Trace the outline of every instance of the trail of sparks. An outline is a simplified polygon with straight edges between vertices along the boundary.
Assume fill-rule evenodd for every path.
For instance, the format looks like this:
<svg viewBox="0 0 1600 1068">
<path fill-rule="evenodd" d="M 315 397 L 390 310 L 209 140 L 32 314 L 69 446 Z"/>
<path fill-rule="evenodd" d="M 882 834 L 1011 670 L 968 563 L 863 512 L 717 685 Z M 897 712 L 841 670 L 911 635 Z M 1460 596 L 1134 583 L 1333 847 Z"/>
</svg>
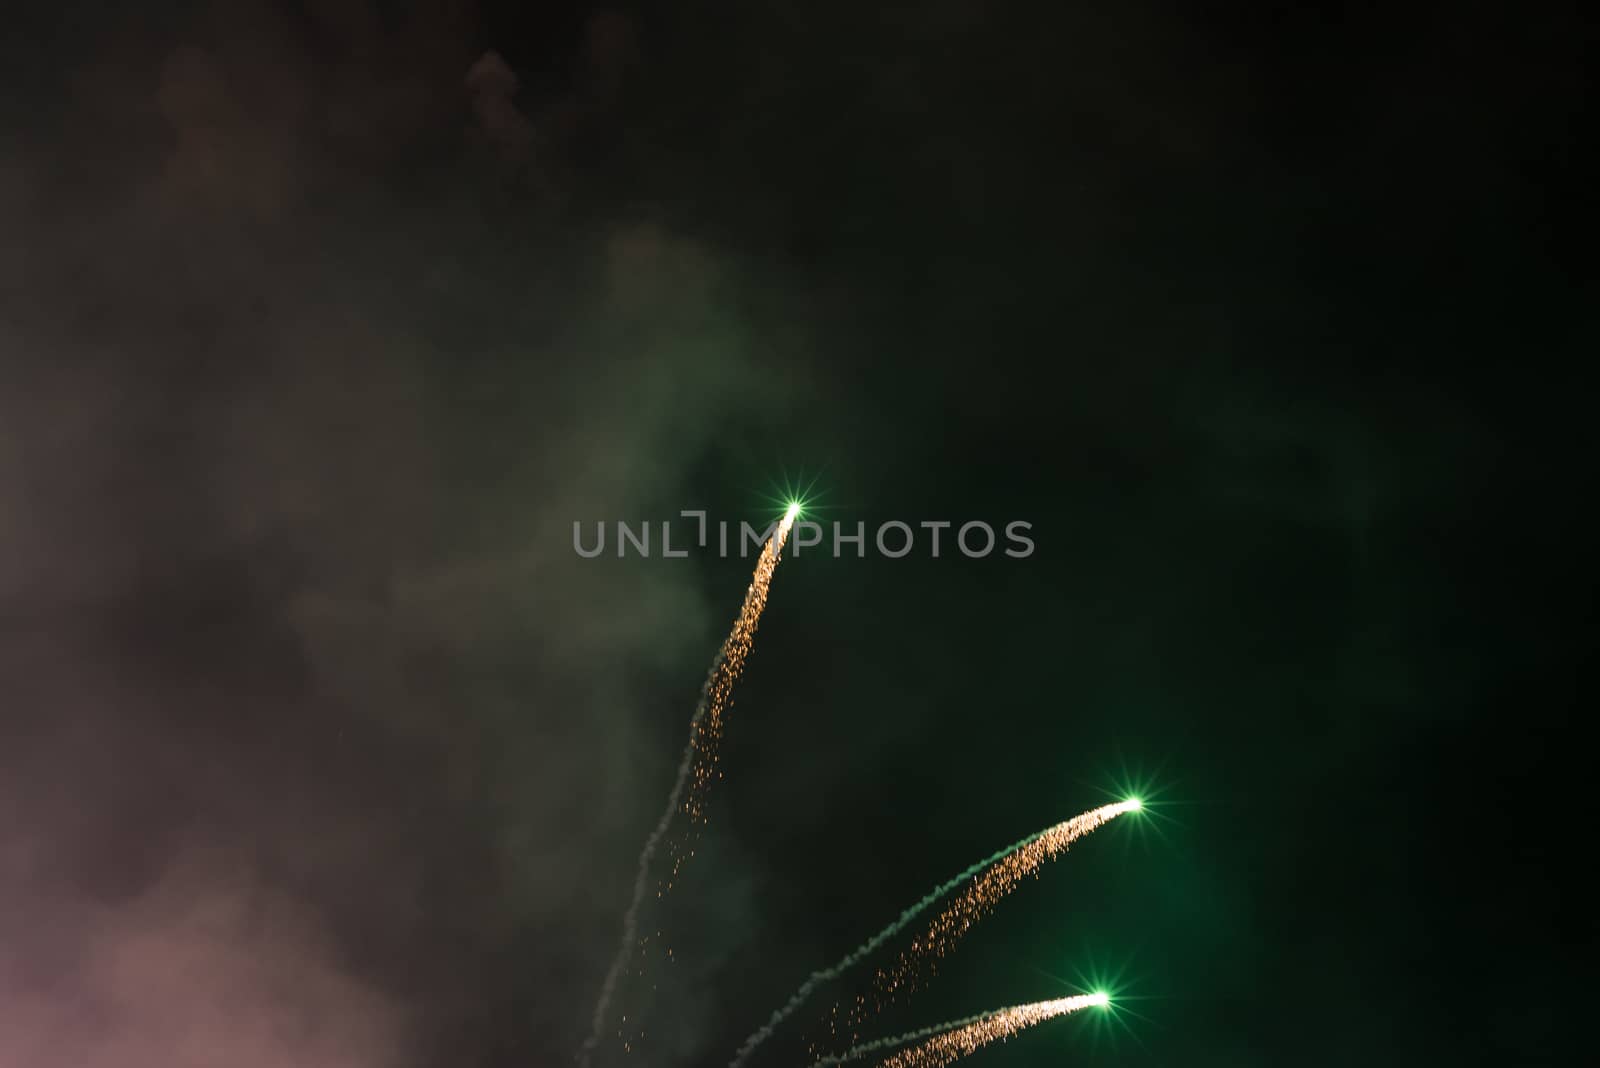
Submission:
<svg viewBox="0 0 1600 1068">
<path fill-rule="evenodd" d="M 874 981 L 880 1004 L 909 979 L 919 962 L 930 953 L 941 957 L 971 926 L 989 912 L 1024 877 L 1067 849 L 1071 843 L 1117 816 L 1140 809 L 1140 803 L 1132 800 L 1102 806 L 1036 833 L 976 863 L 930 892 L 891 923 L 828 969 L 812 973 L 791 998 L 769 1018 L 766 1024 L 747 1038 L 730 1063 L 729 1068 L 740 1068 L 760 1045 L 821 986 L 841 976 L 911 924 L 920 915 L 962 884 L 971 881 L 969 887 L 931 922 L 925 934 L 912 943 L 893 966 L 879 971 Z M 865 997 L 859 998 L 848 1023 L 857 1025 L 866 1017 Z"/>
<path fill-rule="evenodd" d="M 920 965 L 929 958 L 942 958 L 972 925 L 992 911 L 1026 877 L 1034 874 L 1048 861 L 1053 860 L 1076 840 L 1119 815 L 1141 809 L 1141 802 L 1130 800 L 1100 807 L 1049 828 L 989 867 L 931 921 L 922 935 L 905 948 L 893 964 L 880 969 L 874 977 L 874 1004 L 869 1008 L 865 995 L 858 998 L 848 1021 L 856 1027 L 872 1013 L 892 1002 L 899 991 L 911 988 Z"/>
<path fill-rule="evenodd" d="M 812 1068 L 828 1068 L 875 1053 L 928 1039 L 915 1047 L 898 1051 L 879 1062 L 879 1068 L 940 1068 L 992 1042 L 1005 1039 L 1027 1028 L 1087 1008 L 1109 1004 L 1106 994 L 1098 993 L 1038 1002 L 993 1011 L 944 1023 L 910 1033 L 857 1046 L 841 1054 L 816 1061 Z"/>
<path fill-rule="evenodd" d="M 775 570 L 799 509 L 791 506 L 765 543 L 737 618 L 714 660 L 690 723 L 689 736 L 666 806 L 639 855 L 631 902 L 624 916 L 618 948 L 602 985 L 593 1015 L 591 1032 L 579 1054 L 580 1065 L 587 1068 L 599 1043 L 616 987 L 638 936 L 638 916 L 648 888 L 650 866 L 676 815 L 681 812 L 692 824 L 704 822 L 706 795 L 714 779 L 720 777 L 718 752 L 725 715 L 732 705 L 732 691 L 751 649 Z M 670 845 L 674 858 L 671 877 L 657 884 L 657 898 L 669 890 L 690 855 L 676 841 Z"/>
</svg>

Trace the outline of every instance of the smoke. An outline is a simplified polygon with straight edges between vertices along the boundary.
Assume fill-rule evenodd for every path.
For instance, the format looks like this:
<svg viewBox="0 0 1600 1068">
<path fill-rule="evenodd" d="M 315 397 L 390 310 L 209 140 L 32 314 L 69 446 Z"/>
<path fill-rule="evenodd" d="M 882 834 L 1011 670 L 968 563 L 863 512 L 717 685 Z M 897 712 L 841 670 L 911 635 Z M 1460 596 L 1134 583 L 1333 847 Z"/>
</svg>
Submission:
<svg viewBox="0 0 1600 1068">
<path fill-rule="evenodd" d="M 606 14 L 575 38 L 572 81 L 538 97 L 443 4 L 386 23 L 357 3 L 305 24 L 259 4 L 156 29 L 108 23 L 48 79 L 54 95 L 0 165 L 6 292 L 0 329 L 0 723 L 0 1063 L 91 1068 L 204 1065 L 394 1068 L 414 1064 L 547 1063 L 577 1047 L 571 992 L 598 984 L 601 946 L 622 906 L 627 859 L 669 774 L 670 748 L 724 609 L 709 611 L 692 571 L 645 561 L 577 561 L 569 549 L 572 520 L 660 513 L 684 505 L 681 487 L 718 432 L 741 424 L 760 371 L 736 268 L 645 212 L 597 211 L 564 158 L 573 137 L 603 138 L 639 43 L 626 18 Z"/>
<path fill-rule="evenodd" d="M 92 892 L 52 874 L 61 824 L 49 822 L 56 839 L 49 843 L 6 837 L 3 906 L 8 918 L 5 955 L 0 958 L 0 1002 L 6 1006 L 0 1036 L 0 1063 L 43 1068 L 183 1068 L 225 1064 L 248 1068 L 328 1068 L 401 1064 L 408 1029 L 393 1000 L 344 971 L 325 931 L 296 899 L 261 883 L 236 850 L 187 848 L 154 883 L 129 896 Z"/>
</svg>

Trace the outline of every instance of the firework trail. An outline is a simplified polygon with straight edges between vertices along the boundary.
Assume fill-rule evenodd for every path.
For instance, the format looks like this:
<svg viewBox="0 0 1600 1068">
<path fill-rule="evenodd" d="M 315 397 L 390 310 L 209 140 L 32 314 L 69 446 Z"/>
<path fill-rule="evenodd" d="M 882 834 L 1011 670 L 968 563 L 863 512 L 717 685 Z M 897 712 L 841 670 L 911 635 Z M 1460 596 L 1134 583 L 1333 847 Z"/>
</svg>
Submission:
<svg viewBox="0 0 1600 1068">
<path fill-rule="evenodd" d="M 1096 808 L 1030 836 L 973 865 L 929 893 L 889 924 L 830 968 L 813 973 L 780 1009 L 738 1049 L 728 1068 L 740 1068 L 759 1045 L 768 1040 L 782 1022 L 800 1008 L 816 989 L 843 974 L 907 927 L 917 917 L 963 883 L 972 880 L 968 888 L 936 917 L 926 932 L 903 953 L 893 967 L 879 971 L 875 982 L 879 992 L 889 994 L 912 973 L 917 963 L 930 952 L 941 957 L 968 928 L 989 912 L 1020 880 L 1069 847 L 1072 842 L 1119 815 L 1140 809 L 1141 803 L 1133 799 Z"/>
<path fill-rule="evenodd" d="M 624 916 L 618 948 L 601 988 L 593 1014 L 591 1033 L 579 1053 L 580 1065 L 587 1068 L 598 1045 L 615 990 L 637 935 L 638 915 L 648 887 L 650 865 L 676 814 L 681 811 L 693 823 L 704 821 L 706 793 L 715 777 L 724 715 L 730 706 L 733 687 L 739 677 L 752 644 L 783 547 L 800 509 L 792 504 L 764 545 L 737 618 L 714 660 L 690 723 L 689 737 L 663 812 L 639 855 L 631 902 Z M 674 846 L 673 878 L 677 875 L 686 856 Z M 658 886 L 657 897 L 665 891 Z"/>
<path fill-rule="evenodd" d="M 874 1053 L 926 1039 L 921 1045 L 893 1053 L 879 1063 L 879 1068 L 940 1068 L 994 1041 L 1006 1039 L 1020 1031 L 1043 1022 L 1090 1007 L 1109 1005 L 1109 999 L 1103 992 L 1021 1005 L 971 1016 L 901 1035 L 857 1046 L 841 1054 L 816 1061 L 812 1068 L 827 1068 Z"/>
</svg>

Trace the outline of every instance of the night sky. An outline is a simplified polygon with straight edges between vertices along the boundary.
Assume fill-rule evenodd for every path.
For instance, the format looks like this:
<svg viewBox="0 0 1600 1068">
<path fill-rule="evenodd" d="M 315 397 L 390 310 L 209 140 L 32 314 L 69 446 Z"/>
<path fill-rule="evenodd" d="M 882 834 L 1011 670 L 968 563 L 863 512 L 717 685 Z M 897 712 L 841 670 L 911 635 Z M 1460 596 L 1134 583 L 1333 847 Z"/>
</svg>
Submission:
<svg viewBox="0 0 1600 1068">
<path fill-rule="evenodd" d="M 577 556 L 571 525 L 674 519 L 683 508 L 764 526 L 796 488 L 823 523 L 1031 522 L 1031 557 L 801 555 L 783 562 L 727 727 L 724 770 L 693 865 L 649 923 L 670 932 L 675 958 L 623 1010 L 647 1014 L 649 1042 L 597 1064 L 718 1065 L 792 990 L 962 867 L 1044 826 L 1137 789 L 1152 804 L 1083 840 L 969 934 L 926 990 L 873 1025 L 875 1037 L 984 1009 L 1108 987 L 1118 1011 L 1054 1022 L 975 1056 L 975 1065 L 1577 1064 L 1588 1057 L 1569 1035 L 1593 1009 L 1593 901 L 1573 874 L 1593 847 L 1578 717 L 1591 703 L 1594 306 L 1591 30 L 1578 11 L 1493 5 L 798 3 L 579 5 L 335 2 L 135 5 L 64 1 L 6 13 L 0 121 L 0 1068 L 501 1068 L 569 1065 L 585 1036 L 644 838 L 660 812 L 704 675 L 751 576 L 749 559 Z M 756 1066 L 806 1065 L 801 1025 L 763 1049 Z"/>
</svg>

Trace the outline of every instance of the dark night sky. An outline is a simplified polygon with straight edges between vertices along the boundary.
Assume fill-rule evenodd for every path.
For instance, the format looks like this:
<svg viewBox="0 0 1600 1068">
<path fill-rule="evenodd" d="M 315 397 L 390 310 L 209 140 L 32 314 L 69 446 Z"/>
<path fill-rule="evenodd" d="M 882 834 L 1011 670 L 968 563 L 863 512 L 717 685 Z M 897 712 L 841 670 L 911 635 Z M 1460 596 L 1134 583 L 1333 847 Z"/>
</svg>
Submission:
<svg viewBox="0 0 1600 1068">
<path fill-rule="evenodd" d="M 1565 1033 L 1591 1001 L 1592 896 L 1572 881 L 1591 834 L 1575 797 L 1590 775 L 1574 733 L 1591 645 L 1593 274 L 1584 219 L 1596 177 L 1583 136 L 1594 120 L 1582 58 L 1596 43 L 1576 8 L 1121 4 L 646 4 L 605 9 L 504 3 L 114 4 L 67 1 L 7 14 L 0 116 L 0 1068 L 487 1068 L 568 1064 L 583 1037 L 642 840 L 659 811 L 700 681 L 749 576 L 740 560 L 578 559 L 572 521 L 764 517 L 786 480 L 811 484 L 824 521 L 1030 520 L 1033 557 L 785 561 L 730 723 L 709 832 L 661 920 L 676 944 L 637 1064 L 715 1065 L 798 984 L 967 863 L 1137 781 L 1159 805 L 1086 839 L 985 921 L 881 1033 L 1112 980 L 1129 1014 L 1056 1023 L 978 1055 L 983 1065 L 1573 1064 Z M 805 1064 L 792 1039 L 757 1064 Z"/>
</svg>

